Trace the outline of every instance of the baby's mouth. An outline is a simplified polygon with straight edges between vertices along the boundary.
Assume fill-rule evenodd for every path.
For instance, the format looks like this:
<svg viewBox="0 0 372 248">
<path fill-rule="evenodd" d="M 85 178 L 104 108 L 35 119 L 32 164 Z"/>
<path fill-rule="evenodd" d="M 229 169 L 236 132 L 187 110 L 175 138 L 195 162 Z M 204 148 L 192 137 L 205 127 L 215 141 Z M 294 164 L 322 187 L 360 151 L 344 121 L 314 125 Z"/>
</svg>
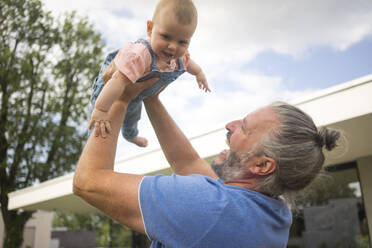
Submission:
<svg viewBox="0 0 372 248">
<path fill-rule="evenodd" d="M 173 54 L 163 51 L 164 56 L 167 58 L 172 58 L 173 56 Z"/>
</svg>

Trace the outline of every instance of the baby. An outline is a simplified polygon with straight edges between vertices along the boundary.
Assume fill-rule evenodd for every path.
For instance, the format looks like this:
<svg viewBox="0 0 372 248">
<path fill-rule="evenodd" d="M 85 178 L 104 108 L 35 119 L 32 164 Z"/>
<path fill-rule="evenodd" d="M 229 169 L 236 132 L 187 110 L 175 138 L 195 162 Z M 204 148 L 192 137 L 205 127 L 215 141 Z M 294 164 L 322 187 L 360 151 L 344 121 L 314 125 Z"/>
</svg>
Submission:
<svg viewBox="0 0 372 248">
<path fill-rule="evenodd" d="M 192 0 L 160 0 L 157 5 L 153 16 L 152 21 L 147 21 L 147 32 L 148 38 L 138 40 L 134 43 L 125 43 L 120 49 L 108 55 L 94 84 L 94 91 L 91 99 L 92 107 L 94 107 L 89 125 L 89 131 L 97 121 L 100 123 L 101 136 L 106 137 L 106 132 L 110 132 L 110 124 L 107 120 L 108 112 L 114 101 L 118 99 L 123 92 L 126 79 L 133 83 L 143 81 L 153 77 L 160 78 L 149 88 L 144 90 L 134 99 L 128 104 L 127 113 L 122 128 L 122 134 L 125 139 L 141 147 L 146 147 L 148 143 L 146 138 L 138 136 L 137 124 L 141 116 L 142 100 L 147 97 L 156 94 L 186 71 L 195 76 L 200 89 L 206 91 L 210 91 L 206 78 L 201 68 L 191 59 L 187 49 L 190 43 L 191 38 L 197 25 L 197 12 Z M 101 125 L 105 125 L 104 129 Z"/>
</svg>

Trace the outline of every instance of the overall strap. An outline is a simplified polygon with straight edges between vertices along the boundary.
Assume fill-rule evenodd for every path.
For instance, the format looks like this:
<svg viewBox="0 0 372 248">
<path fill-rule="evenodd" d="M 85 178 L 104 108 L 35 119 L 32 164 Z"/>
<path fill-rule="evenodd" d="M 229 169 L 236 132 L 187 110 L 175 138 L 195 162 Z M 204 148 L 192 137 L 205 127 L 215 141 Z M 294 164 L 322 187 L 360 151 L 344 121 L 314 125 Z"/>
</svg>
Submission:
<svg viewBox="0 0 372 248">
<path fill-rule="evenodd" d="M 145 39 L 139 39 L 134 43 L 140 43 L 138 42 L 144 43 L 147 47 L 150 53 L 152 58 L 151 67 L 155 67 L 154 66 L 156 67 L 156 57 L 155 53 L 152 48 L 148 41 Z"/>
<path fill-rule="evenodd" d="M 185 70 L 184 67 L 183 63 L 181 58 L 178 58 L 178 70 Z"/>
<path fill-rule="evenodd" d="M 153 67 L 157 68 L 156 63 L 156 55 L 151 46 L 149 42 L 145 39 L 139 39 L 134 43 L 136 43 L 140 42 L 145 44 L 147 47 L 151 55 L 152 59 L 151 67 Z M 178 58 L 178 70 L 185 70 L 183 63 L 181 58 Z"/>
</svg>

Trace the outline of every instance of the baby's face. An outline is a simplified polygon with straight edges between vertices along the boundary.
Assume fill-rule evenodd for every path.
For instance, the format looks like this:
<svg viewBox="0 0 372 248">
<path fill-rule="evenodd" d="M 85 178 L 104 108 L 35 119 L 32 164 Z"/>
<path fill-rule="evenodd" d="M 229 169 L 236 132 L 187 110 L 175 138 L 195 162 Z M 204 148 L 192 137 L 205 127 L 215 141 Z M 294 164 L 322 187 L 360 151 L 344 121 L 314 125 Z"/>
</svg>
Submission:
<svg viewBox="0 0 372 248">
<path fill-rule="evenodd" d="M 167 63 L 169 63 L 172 59 L 176 59 L 184 55 L 188 47 L 196 27 L 196 23 L 186 24 L 180 24 L 177 19 L 175 15 L 170 11 L 165 11 L 157 18 L 156 23 L 148 21 L 147 26 L 147 33 L 151 40 L 151 44 L 152 48 L 156 54 L 157 58 Z"/>
</svg>

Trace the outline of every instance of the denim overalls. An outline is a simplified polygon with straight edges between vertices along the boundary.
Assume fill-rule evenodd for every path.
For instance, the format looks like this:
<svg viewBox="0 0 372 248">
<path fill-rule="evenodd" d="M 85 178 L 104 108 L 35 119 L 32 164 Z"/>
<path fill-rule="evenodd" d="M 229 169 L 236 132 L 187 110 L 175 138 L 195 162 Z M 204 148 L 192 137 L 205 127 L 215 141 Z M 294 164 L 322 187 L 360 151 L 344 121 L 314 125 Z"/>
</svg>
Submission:
<svg viewBox="0 0 372 248">
<path fill-rule="evenodd" d="M 149 96 L 155 95 L 157 93 L 179 77 L 179 76 L 185 72 L 185 69 L 183 64 L 181 58 L 178 58 L 178 68 L 171 72 L 163 72 L 157 67 L 156 62 L 156 55 L 152 49 L 148 41 L 143 39 L 138 39 L 136 43 L 140 42 L 144 43 L 147 47 L 150 53 L 152 58 L 152 62 L 150 68 L 150 72 L 136 81 L 139 82 L 155 77 L 159 77 L 160 79 L 154 83 L 151 87 L 144 90 L 135 98 L 130 102 L 127 108 L 127 111 L 124 122 L 121 129 L 123 137 L 128 140 L 130 140 L 137 136 L 138 134 L 137 124 L 141 116 L 142 100 Z M 93 89 L 93 93 L 91 97 L 91 107 L 93 112 L 95 104 L 97 98 L 101 91 L 104 86 L 104 83 L 102 79 L 102 76 L 110 63 L 115 57 L 119 50 L 116 50 L 108 55 L 105 60 L 102 66 L 98 76 L 94 82 Z"/>
</svg>

